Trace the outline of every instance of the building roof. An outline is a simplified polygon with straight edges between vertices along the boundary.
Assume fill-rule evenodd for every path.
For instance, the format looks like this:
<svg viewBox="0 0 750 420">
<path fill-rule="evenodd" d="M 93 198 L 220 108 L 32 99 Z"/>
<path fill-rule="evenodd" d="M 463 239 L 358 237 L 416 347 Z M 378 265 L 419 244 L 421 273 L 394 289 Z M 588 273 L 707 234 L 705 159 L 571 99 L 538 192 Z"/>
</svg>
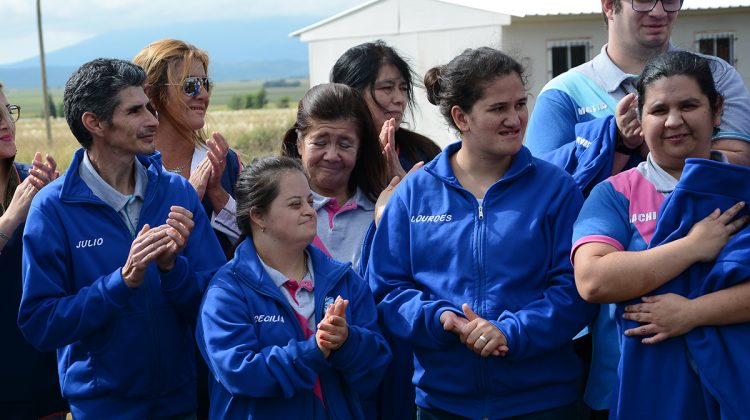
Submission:
<svg viewBox="0 0 750 420">
<path fill-rule="evenodd" d="M 374 4 L 379 2 L 383 0 L 370 0 L 363 3 L 322 20 L 300 29 L 289 34 L 289 37 L 293 37 L 301 35 L 303 33 L 321 26 L 325 25 L 330 22 L 337 20 L 345 16 L 352 14 L 373 4 Z"/>
<path fill-rule="evenodd" d="M 580 0 L 572 1 L 550 0 L 526 0 L 522 1 L 500 0 L 434 0 L 442 2 L 489 12 L 519 17 L 534 16 L 568 15 L 587 14 L 601 14 L 601 3 L 596 0 Z M 686 0 L 682 10 L 696 10 L 719 9 L 741 7 L 750 7 L 750 0 Z M 359 11 L 384 0 L 368 0 L 359 5 L 291 33 L 288 35 L 294 37 Z"/>
<path fill-rule="evenodd" d="M 499 13 L 508 14 L 519 17 L 530 16 L 565 15 L 578 14 L 601 14 L 601 5 L 599 1 L 593 0 L 562 1 L 556 0 L 525 0 L 521 2 L 504 0 L 436 0 L 448 3 Z M 683 10 L 717 9 L 737 7 L 750 7 L 750 1 L 746 0 L 686 0 L 683 6 Z"/>
</svg>

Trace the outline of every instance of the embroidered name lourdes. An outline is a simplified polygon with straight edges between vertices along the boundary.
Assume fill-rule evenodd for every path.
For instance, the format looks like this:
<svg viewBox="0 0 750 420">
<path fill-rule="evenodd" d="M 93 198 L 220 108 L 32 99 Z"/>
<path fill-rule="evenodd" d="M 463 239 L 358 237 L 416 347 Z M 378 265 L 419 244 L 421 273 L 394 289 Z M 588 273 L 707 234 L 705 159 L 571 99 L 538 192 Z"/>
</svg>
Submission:
<svg viewBox="0 0 750 420">
<path fill-rule="evenodd" d="M 411 217 L 411 223 L 420 223 L 441 222 L 449 222 L 453 219 L 451 214 L 443 214 L 441 215 L 417 215 Z"/>
<path fill-rule="evenodd" d="M 283 315 L 268 315 L 262 314 L 260 315 L 255 315 L 254 318 L 254 322 L 257 323 L 285 323 L 285 321 Z"/>
<path fill-rule="evenodd" d="M 103 238 L 97 238 L 93 239 L 83 240 L 78 241 L 78 243 L 75 248 L 77 249 L 90 247 L 101 246 L 103 243 Z"/>
</svg>

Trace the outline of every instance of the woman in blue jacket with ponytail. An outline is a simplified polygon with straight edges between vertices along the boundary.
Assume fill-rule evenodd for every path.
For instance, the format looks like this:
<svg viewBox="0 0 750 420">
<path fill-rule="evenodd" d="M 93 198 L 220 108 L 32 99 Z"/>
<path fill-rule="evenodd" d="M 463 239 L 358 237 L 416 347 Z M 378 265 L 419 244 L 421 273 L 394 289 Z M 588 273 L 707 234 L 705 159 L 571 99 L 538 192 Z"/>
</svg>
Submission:
<svg viewBox="0 0 750 420">
<path fill-rule="evenodd" d="M 575 417 L 580 364 L 572 348 L 572 338 L 588 322 L 595 311 L 576 293 L 569 253 L 573 223 L 583 200 L 572 179 L 556 167 L 532 157 L 522 143 L 528 118 L 527 101 L 522 65 L 501 52 L 488 47 L 463 52 L 448 64 L 429 70 L 424 80 L 430 102 L 439 106 L 447 122 L 459 133 L 461 141 L 449 146 L 428 165 L 403 180 L 391 197 L 376 232 L 367 276 L 378 304 L 378 312 L 388 332 L 414 345 L 417 419 L 502 418 L 566 419 Z"/>
<path fill-rule="evenodd" d="M 365 417 L 359 396 L 373 392 L 390 358 L 390 351 L 376 324 L 377 316 L 372 295 L 366 283 L 346 264 L 335 261 L 310 244 L 317 232 L 317 221 L 310 186 L 299 161 L 286 157 L 268 157 L 256 160 L 243 171 L 237 184 L 238 224 L 246 237 L 237 248 L 234 258 L 215 275 L 206 292 L 200 312 L 197 333 L 198 345 L 215 379 L 211 384 L 210 418 L 254 418 L 360 419 Z"/>
</svg>

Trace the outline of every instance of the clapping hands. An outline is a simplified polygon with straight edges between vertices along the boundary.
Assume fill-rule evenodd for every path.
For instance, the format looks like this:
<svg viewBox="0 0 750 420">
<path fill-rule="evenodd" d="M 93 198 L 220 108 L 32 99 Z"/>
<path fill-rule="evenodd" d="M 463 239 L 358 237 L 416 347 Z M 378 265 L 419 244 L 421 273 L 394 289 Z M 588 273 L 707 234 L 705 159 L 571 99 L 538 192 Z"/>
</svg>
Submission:
<svg viewBox="0 0 750 420">
<path fill-rule="evenodd" d="M 207 195 L 213 207 L 217 212 L 225 206 L 229 198 L 229 194 L 224 190 L 221 184 L 221 179 L 226 167 L 226 159 L 229 148 L 228 144 L 220 132 L 213 132 L 211 138 L 206 141 L 207 155 L 198 165 L 195 171 L 191 172 L 189 181 L 196 191 L 201 201 Z"/>
<path fill-rule="evenodd" d="M 165 224 L 152 228 L 146 223 L 139 232 L 131 245 L 128 258 L 121 271 L 123 279 L 128 287 L 133 288 L 139 287 L 143 282 L 146 269 L 149 263 L 154 261 L 161 271 L 168 271 L 173 268 L 178 254 L 184 249 L 194 226 L 193 215 L 189 210 L 179 206 L 172 206 Z"/>
<path fill-rule="evenodd" d="M 318 324 L 315 336 L 316 342 L 318 346 L 325 358 L 329 357 L 332 351 L 339 349 L 348 339 L 349 329 L 346 317 L 346 311 L 349 301 L 344 299 L 339 295 L 333 303 L 327 308 L 322 321 Z"/>
</svg>

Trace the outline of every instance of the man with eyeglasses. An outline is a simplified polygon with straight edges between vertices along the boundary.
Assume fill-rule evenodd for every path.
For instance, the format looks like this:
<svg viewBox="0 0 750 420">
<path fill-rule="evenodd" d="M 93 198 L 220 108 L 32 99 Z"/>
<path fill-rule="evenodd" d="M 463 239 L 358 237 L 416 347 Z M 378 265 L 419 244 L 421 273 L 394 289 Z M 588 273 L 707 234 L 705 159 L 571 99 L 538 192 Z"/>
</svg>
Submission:
<svg viewBox="0 0 750 420">
<path fill-rule="evenodd" d="M 536 156 L 561 164 L 556 158 L 567 148 L 574 146 L 579 148 L 588 147 L 587 142 L 577 139 L 576 124 L 615 114 L 617 109 L 622 125 L 613 145 L 608 145 L 611 155 L 597 161 L 611 165 L 611 171 L 603 174 L 604 178 L 635 166 L 644 159 L 648 151 L 643 141 L 635 114 L 635 94 L 620 103 L 618 111 L 618 102 L 635 91 L 635 83 L 648 60 L 664 52 L 677 49 L 670 41 L 670 36 L 683 0 L 601 0 L 602 11 L 607 25 L 608 41 L 597 56 L 591 60 L 556 77 L 543 88 L 537 99 L 526 133 L 526 145 Z M 713 73 L 719 92 L 724 96 L 724 109 L 718 133 L 715 138 L 713 147 L 722 151 L 735 163 L 750 164 L 750 96 L 739 74 L 721 58 L 705 56 L 714 62 Z M 619 359 L 619 345 L 612 307 L 602 305 L 598 319 L 591 325 L 593 348 L 593 354 L 584 400 L 588 406 L 594 409 L 593 418 L 607 418 L 612 392 L 617 380 L 617 367 Z M 574 174 L 590 169 L 581 162 L 567 161 L 565 169 Z M 579 187 L 587 193 L 593 186 L 594 181 L 587 185 L 579 181 Z"/>
<path fill-rule="evenodd" d="M 635 90 L 635 83 L 646 62 L 660 53 L 677 49 L 670 41 L 670 35 L 684 0 L 601 0 L 602 9 L 608 31 L 608 43 L 603 46 L 601 53 L 591 60 L 556 77 L 543 88 L 536 101 L 526 134 L 526 145 L 534 155 L 544 158 L 553 154 L 555 150 L 576 140 L 575 124 L 614 114 L 619 101 Z M 750 97 L 741 77 L 731 65 L 718 57 L 704 56 L 714 61 L 713 72 L 718 91 L 724 96 L 724 109 L 719 133 L 714 137 L 713 148 L 722 151 L 732 163 L 750 165 L 750 106 Z M 635 115 L 635 97 L 621 103 L 622 120 L 630 124 L 622 128 L 614 146 L 613 174 L 634 166 L 647 154 Z M 569 172 L 573 173 L 578 168 L 568 167 Z"/>
<path fill-rule="evenodd" d="M 66 173 L 37 194 L 30 210 L 23 238 L 23 293 L 17 322 L 28 341 L 41 350 L 57 349 L 61 389 L 75 418 L 195 419 L 196 385 L 193 329 L 200 301 L 209 280 L 225 259 L 196 193 L 186 179 L 164 171 L 153 141 L 158 121 L 143 88 L 146 76 L 143 69 L 127 61 L 112 59 L 98 59 L 82 65 L 66 83 L 64 95 L 65 117 L 80 145 Z"/>
</svg>

